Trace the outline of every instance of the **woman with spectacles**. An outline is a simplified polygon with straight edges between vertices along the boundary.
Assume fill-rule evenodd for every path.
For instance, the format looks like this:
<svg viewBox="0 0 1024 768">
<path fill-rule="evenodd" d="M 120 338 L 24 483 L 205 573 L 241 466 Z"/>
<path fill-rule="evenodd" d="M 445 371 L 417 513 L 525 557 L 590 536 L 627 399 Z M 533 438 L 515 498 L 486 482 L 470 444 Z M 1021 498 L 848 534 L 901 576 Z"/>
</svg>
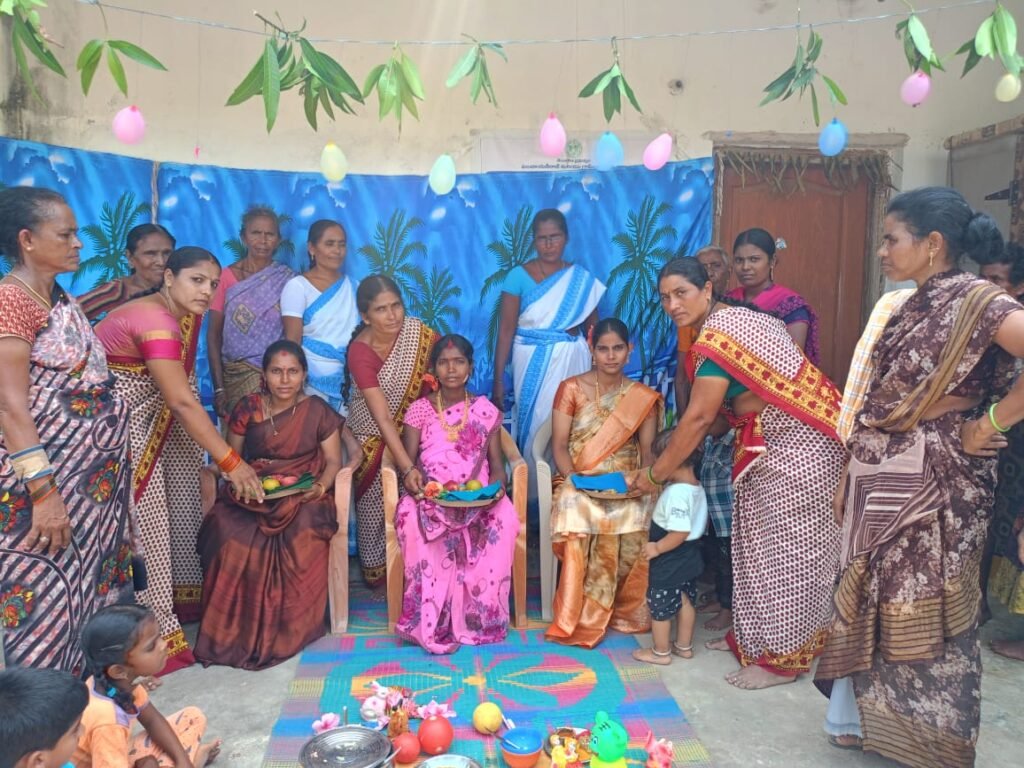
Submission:
<svg viewBox="0 0 1024 768">
<path fill-rule="evenodd" d="M 562 381 L 590 370 L 592 363 L 586 335 L 597 319 L 596 307 L 607 288 L 583 267 L 564 260 L 564 251 L 569 239 L 566 219 L 558 209 L 544 209 L 537 213 L 532 223 L 533 243 L 537 256 L 509 273 L 502 288 L 499 331 L 496 344 L 492 401 L 502 411 L 505 406 L 504 371 L 511 353 L 516 419 L 515 437 L 520 449 L 532 465 L 531 447 L 536 430 L 550 415 L 555 392 Z"/>
</svg>

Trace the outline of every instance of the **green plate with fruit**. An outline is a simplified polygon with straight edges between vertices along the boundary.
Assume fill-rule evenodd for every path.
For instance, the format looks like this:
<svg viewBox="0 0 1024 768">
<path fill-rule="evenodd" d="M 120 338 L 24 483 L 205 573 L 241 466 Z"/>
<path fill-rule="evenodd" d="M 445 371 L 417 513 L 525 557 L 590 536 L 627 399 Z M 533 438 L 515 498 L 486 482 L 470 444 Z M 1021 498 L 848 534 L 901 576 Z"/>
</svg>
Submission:
<svg viewBox="0 0 1024 768">
<path fill-rule="evenodd" d="M 311 489 L 315 479 L 311 473 L 307 472 L 299 476 L 277 473 L 260 477 L 266 499 L 276 499 L 299 493 L 303 493 Z"/>
</svg>

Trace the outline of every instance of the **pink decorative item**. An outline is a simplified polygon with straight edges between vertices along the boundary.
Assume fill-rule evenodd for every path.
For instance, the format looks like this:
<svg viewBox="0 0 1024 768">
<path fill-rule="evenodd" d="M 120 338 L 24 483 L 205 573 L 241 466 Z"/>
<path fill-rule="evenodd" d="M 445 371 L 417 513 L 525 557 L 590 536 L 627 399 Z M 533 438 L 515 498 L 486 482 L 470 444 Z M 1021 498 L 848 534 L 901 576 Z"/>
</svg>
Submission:
<svg viewBox="0 0 1024 768">
<path fill-rule="evenodd" d="M 340 725 L 340 717 L 337 713 L 327 712 L 321 715 L 320 719 L 313 722 L 312 726 L 313 730 L 316 734 L 320 734 L 337 727 Z"/>
<path fill-rule="evenodd" d="M 673 142 L 672 137 L 669 133 L 663 133 L 648 144 L 643 153 L 643 164 L 649 170 L 656 171 L 662 168 L 668 161 L 671 155 Z"/>
<path fill-rule="evenodd" d="M 645 768 L 671 768 L 673 761 L 673 754 L 674 746 L 672 742 L 664 739 L 654 739 L 653 732 L 649 732 L 647 738 L 645 745 L 645 749 L 648 755 Z"/>
<path fill-rule="evenodd" d="M 454 718 L 456 715 L 455 711 L 451 709 L 447 703 L 438 704 L 434 698 L 426 705 L 417 707 L 415 711 L 415 717 L 422 719 L 426 719 L 430 717 L 437 717 Z"/>
<path fill-rule="evenodd" d="M 137 107 L 133 105 L 120 110 L 115 116 L 112 123 L 112 129 L 115 136 L 120 142 L 127 144 L 138 144 L 145 136 L 145 120 Z"/>
<path fill-rule="evenodd" d="M 919 70 L 913 73 L 904 80 L 900 88 L 900 98 L 907 106 L 916 107 L 922 103 L 928 98 L 931 88 L 931 78 L 923 72 Z"/>
<path fill-rule="evenodd" d="M 542 125 L 540 133 L 540 144 L 543 154 L 550 157 L 560 157 L 565 148 L 567 139 L 564 127 L 553 111 Z"/>
<path fill-rule="evenodd" d="M 194 156 L 194 159 L 198 161 L 199 160 L 200 152 L 200 146 L 197 144 L 194 148 L 193 152 Z"/>
</svg>

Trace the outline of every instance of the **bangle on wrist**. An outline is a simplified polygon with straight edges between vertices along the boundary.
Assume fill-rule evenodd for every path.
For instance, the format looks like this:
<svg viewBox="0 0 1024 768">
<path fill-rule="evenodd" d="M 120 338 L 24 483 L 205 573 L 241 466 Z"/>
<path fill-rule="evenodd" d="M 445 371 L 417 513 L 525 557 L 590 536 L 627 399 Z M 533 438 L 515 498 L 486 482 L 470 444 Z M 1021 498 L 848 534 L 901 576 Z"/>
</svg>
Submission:
<svg viewBox="0 0 1024 768">
<path fill-rule="evenodd" d="M 995 430 L 1000 433 L 1006 433 L 1010 431 L 1011 427 L 1005 427 L 1000 426 L 995 417 L 995 408 L 998 403 L 992 403 L 988 410 L 989 421 Z"/>
<path fill-rule="evenodd" d="M 242 460 L 241 457 L 235 449 L 230 448 L 228 453 L 221 459 L 216 462 L 219 469 L 225 473 L 229 473 L 238 467 Z"/>
<path fill-rule="evenodd" d="M 221 394 L 225 392 L 225 389 L 222 387 L 216 387 L 214 390 L 214 394 Z"/>
<path fill-rule="evenodd" d="M 664 485 L 664 482 L 656 480 L 653 474 L 653 465 L 647 467 L 647 478 L 652 485 L 660 487 Z"/>
</svg>

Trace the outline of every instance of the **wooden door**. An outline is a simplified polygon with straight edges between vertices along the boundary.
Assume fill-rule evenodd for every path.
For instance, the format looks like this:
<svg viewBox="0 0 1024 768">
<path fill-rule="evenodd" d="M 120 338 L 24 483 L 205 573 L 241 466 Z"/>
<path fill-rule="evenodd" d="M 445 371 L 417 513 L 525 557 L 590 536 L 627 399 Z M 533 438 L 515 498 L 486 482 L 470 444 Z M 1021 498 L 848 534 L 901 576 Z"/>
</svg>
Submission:
<svg viewBox="0 0 1024 768">
<path fill-rule="evenodd" d="M 800 293 L 812 306 L 819 316 L 819 341 L 822 369 L 841 389 L 844 385 L 853 351 L 862 329 L 862 309 L 872 192 L 871 182 L 862 175 L 857 183 L 847 190 L 838 189 L 829 183 L 821 169 L 813 166 L 802 172 L 802 189 L 789 194 L 779 192 L 776 184 L 747 175 L 745 181 L 729 166 L 722 177 L 722 205 L 718 230 L 720 244 L 729 251 L 736 236 L 745 229 L 759 227 L 786 241 L 787 247 L 779 252 L 774 273 L 775 281 Z M 795 170 L 782 178 L 784 190 L 797 188 Z"/>
</svg>

